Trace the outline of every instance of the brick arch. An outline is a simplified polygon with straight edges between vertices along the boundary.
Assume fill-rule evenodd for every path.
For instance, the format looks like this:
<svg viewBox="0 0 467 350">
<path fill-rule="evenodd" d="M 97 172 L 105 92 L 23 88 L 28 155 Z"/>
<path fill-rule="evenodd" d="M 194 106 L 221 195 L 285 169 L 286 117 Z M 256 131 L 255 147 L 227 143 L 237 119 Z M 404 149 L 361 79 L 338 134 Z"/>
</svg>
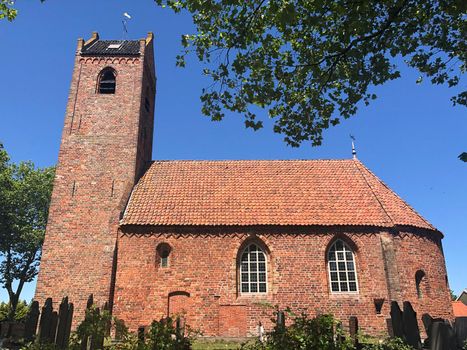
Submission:
<svg viewBox="0 0 467 350">
<path fill-rule="evenodd" d="M 168 293 L 167 310 L 167 316 L 177 315 L 185 315 L 185 316 L 189 314 L 191 310 L 191 296 L 189 292 L 183 291 L 175 291 Z"/>
<path fill-rule="evenodd" d="M 344 234 L 335 234 L 329 241 L 324 251 L 324 260 L 327 265 L 328 259 L 328 252 L 331 247 L 337 240 L 341 240 L 342 241 L 350 247 L 354 255 L 356 262 L 358 262 L 358 258 L 359 252 L 358 246 L 356 244 L 351 238 Z"/>
<path fill-rule="evenodd" d="M 255 235 L 250 235 L 252 236 L 247 237 L 239 246 L 237 250 L 236 263 L 237 261 L 237 268 L 241 257 L 241 255 L 247 246 L 251 244 L 255 244 L 259 246 L 264 252 L 267 256 L 268 260 L 268 263 L 271 258 L 271 251 L 269 248 L 267 243 L 262 239 Z"/>
</svg>

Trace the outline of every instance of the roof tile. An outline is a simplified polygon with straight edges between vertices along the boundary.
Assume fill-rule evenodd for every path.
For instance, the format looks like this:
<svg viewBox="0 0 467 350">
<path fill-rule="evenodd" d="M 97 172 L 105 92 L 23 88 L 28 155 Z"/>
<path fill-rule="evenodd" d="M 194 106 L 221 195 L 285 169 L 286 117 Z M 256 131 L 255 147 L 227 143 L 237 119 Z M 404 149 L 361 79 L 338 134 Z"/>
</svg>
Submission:
<svg viewBox="0 0 467 350">
<path fill-rule="evenodd" d="M 270 161 L 254 160 L 252 161 L 155 161 L 135 187 L 121 223 L 123 225 L 327 225 L 364 225 L 390 227 L 398 225 L 419 227 L 434 230 L 434 228 L 357 160 L 282 160 Z"/>
</svg>

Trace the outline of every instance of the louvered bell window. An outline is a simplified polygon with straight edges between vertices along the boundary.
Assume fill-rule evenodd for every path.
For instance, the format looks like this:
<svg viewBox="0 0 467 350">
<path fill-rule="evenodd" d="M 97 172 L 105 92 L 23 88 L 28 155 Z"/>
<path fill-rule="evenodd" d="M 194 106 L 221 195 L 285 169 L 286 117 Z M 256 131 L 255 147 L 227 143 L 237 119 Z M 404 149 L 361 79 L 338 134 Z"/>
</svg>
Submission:
<svg viewBox="0 0 467 350">
<path fill-rule="evenodd" d="M 113 94 L 115 93 L 116 85 L 116 79 L 115 74 L 113 70 L 108 68 L 104 70 L 101 74 L 101 75 L 99 83 L 99 88 L 98 90 L 100 94 Z"/>
</svg>

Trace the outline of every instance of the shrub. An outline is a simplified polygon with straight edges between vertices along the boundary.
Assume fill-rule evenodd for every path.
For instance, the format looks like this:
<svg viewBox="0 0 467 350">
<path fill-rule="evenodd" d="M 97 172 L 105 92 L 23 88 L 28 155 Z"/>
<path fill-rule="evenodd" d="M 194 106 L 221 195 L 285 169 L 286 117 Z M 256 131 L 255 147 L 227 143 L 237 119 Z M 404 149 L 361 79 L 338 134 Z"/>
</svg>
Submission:
<svg viewBox="0 0 467 350">
<path fill-rule="evenodd" d="M 363 345 L 362 350 L 414 350 L 414 348 L 404 342 L 402 339 L 396 337 L 394 338 L 386 338 L 383 342 L 379 343 L 371 344 L 367 344 Z"/>
<path fill-rule="evenodd" d="M 29 306 L 26 301 L 22 300 L 18 302 L 18 303 L 16 311 L 14 318 L 15 321 L 23 321 L 27 315 L 29 311 Z M 0 321 L 8 320 L 7 319 L 9 313 L 10 307 L 9 303 L 1 302 L 0 305 Z"/>
<path fill-rule="evenodd" d="M 265 343 L 257 341 L 252 344 L 246 344 L 241 347 L 245 350 L 270 350 L 295 349 L 299 350 L 303 349 L 310 350 L 350 350 L 354 349 L 353 345 L 347 340 L 343 336 L 336 326 L 338 322 L 330 315 L 321 315 L 311 319 L 305 314 L 293 317 L 293 324 L 283 329 L 276 324 L 273 331 L 267 334 Z M 342 339 L 336 342 L 335 339 Z M 276 310 L 275 315 L 278 315 Z"/>
</svg>

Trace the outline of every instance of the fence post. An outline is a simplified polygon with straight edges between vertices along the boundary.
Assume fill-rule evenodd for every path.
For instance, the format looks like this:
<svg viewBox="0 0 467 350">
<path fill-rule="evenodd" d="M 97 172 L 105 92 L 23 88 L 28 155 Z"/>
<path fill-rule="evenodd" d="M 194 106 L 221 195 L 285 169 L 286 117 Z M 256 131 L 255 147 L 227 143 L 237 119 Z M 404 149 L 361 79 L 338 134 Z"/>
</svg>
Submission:
<svg viewBox="0 0 467 350">
<path fill-rule="evenodd" d="M 35 338 L 39 317 L 40 312 L 39 311 L 39 305 L 38 301 L 33 301 L 30 309 L 27 315 L 25 323 L 25 342 L 31 342 Z"/>
</svg>

